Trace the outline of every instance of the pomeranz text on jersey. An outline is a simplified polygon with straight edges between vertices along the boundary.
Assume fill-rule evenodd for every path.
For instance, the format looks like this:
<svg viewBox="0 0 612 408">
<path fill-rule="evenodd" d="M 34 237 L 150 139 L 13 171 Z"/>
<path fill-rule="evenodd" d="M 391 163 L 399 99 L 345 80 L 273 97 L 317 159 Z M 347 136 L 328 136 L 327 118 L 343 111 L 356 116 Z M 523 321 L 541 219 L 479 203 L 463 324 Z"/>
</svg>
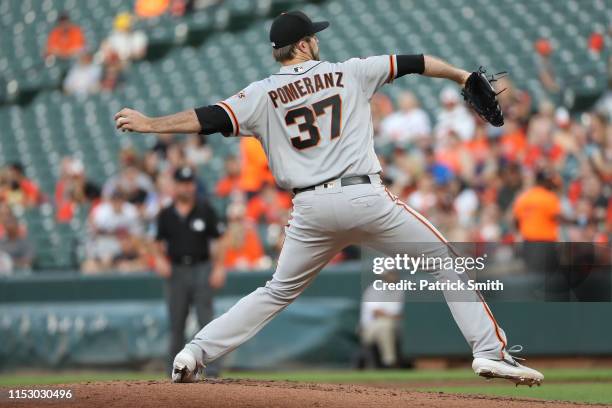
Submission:
<svg viewBox="0 0 612 408">
<path fill-rule="evenodd" d="M 297 80 L 274 90 L 269 91 L 268 94 L 275 108 L 278 108 L 277 100 L 284 104 L 294 101 L 309 94 L 313 94 L 321 90 L 330 88 L 331 87 L 344 87 L 343 81 L 343 72 L 330 72 L 323 74 L 314 74 L 312 78 L 306 77 Z"/>
</svg>

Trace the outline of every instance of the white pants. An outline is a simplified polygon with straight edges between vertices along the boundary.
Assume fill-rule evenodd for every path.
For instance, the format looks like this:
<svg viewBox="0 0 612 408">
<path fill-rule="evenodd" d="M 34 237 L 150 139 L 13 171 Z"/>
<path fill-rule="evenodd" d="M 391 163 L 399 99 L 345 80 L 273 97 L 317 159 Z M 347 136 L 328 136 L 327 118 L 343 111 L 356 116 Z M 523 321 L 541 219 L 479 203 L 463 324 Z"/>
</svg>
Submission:
<svg viewBox="0 0 612 408">
<path fill-rule="evenodd" d="M 277 268 L 270 281 L 236 303 L 233 307 L 203 328 L 186 347 L 195 355 L 197 360 L 205 364 L 218 358 L 231 351 L 255 335 L 261 328 L 295 299 L 315 278 L 320 270 L 344 247 L 354 244 L 365 245 L 391 256 L 404 253 L 410 256 L 448 256 L 449 248 L 441 234 L 418 213 L 391 195 L 381 183 L 378 175 L 371 175 L 372 184 L 364 184 L 341 187 L 338 181 L 329 189 L 319 185 L 315 190 L 299 193 L 294 197 L 292 218 L 286 230 L 286 238 L 278 260 Z M 505 334 L 495 320 L 489 308 L 478 292 L 473 291 L 467 294 L 469 298 L 455 301 L 452 293 L 444 292 L 447 303 L 456 322 L 471 348 L 474 357 L 500 359 L 506 344 Z M 429 271 L 439 281 L 458 280 L 458 274 L 450 269 Z"/>
<path fill-rule="evenodd" d="M 380 354 L 382 363 L 387 366 L 394 366 L 397 362 L 396 340 L 398 325 L 398 319 L 393 317 L 381 316 L 374 319 L 361 327 L 361 339 L 363 344 L 367 346 L 376 345 Z"/>
</svg>

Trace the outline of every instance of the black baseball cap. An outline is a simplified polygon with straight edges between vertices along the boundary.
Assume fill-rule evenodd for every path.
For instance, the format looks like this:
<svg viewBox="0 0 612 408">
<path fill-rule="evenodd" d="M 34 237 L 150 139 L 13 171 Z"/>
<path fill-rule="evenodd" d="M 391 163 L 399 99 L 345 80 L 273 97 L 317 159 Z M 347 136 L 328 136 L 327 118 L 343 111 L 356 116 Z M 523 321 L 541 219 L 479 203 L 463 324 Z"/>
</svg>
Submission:
<svg viewBox="0 0 612 408">
<path fill-rule="evenodd" d="M 303 38 L 314 34 L 323 30 L 329 26 L 329 22 L 325 21 L 317 22 L 312 22 L 307 15 L 300 11 L 292 11 L 282 14 L 275 18 L 272 24 L 269 37 L 272 44 L 273 48 L 277 49 L 297 42 Z"/>
<path fill-rule="evenodd" d="M 195 174 L 192 168 L 191 168 L 187 166 L 182 166 L 184 167 L 180 167 L 175 171 L 174 176 L 174 180 L 178 182 L 191 182 L 195 180 Z"/>
</svg>

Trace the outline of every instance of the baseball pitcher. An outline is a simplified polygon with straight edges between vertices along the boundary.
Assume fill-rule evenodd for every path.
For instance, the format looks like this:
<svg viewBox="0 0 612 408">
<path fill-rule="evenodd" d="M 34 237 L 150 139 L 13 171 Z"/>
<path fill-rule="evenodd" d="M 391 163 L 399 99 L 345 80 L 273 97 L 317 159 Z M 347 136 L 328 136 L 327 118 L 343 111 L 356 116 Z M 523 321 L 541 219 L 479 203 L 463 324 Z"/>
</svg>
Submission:
<svg viewBox="0 0 612 408">
<path fill-rule="evenodd" d="M 381 168 L 374 149 L 370 99 L 379 88 L 407 74 L 417 74 L 451 80 L 462 86 L 465 99 L 484 118 L 497 127 L 504 122 L 492 87 L 482 71 L 470 73 L 428 55 L 386 55 L 352 59 L 339 63 L 320 61 L 318 33 L 329 26 L 329 22 L 312 22 L 303 12 L 293 11 L 278 16 L 271 25 L 270 36 L 273 57 L 282 65 L 279 71 L 216 104 L 161 117 L 149 117 L 127 107 L 115 115 L 116 127 L 121 130 L 148 133 L 222 133 L 226 135 L 255 137 L 260 141 L 266 153 L 271 170 L 278 184 L 294 193 L 292 218 L 286 230 L 286 238 L 271 280 L 241 300 L 225 313 L 205 326 L 175 358 L 172 375 L 174 382 L 194 382 L 205 365 L 231 351 L 253 336 L 302 292 L 335 254 L 348 245 L 362 244 L 392 256 L 396 254 L 446 256 L 450 248 L 441 233 L 421 215 L 386 190 L 379 175 Z M 473 369 L 479 376 L 509 379 L 517 384 L 538 385 L 543 381 L 543 374 L 520 364 L 510 355 L 505 334 L 480 294 L 474 290 L 469 301 L 453 301 L 451 293 L 444 293 L 451 313 L 473 351 Z M 436 279 L 444 281 L 457 279 L 457 272 L 450 270 L 430 270 Z"/>
</svg>

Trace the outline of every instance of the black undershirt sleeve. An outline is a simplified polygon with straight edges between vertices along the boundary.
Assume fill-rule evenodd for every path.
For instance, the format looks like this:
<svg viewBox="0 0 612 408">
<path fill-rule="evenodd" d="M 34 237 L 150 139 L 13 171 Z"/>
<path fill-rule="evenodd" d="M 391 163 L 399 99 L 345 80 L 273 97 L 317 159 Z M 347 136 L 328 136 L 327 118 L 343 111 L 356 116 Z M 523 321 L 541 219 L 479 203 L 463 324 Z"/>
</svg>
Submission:
<svg viewBox="0 0 612 408">
<path fill-rule="evenodd" d="M 194 109 L 201 127 L 200 135 L 201 134 L 207 135 L 219 132 L 226 136 L 232 134 L 233 130 L 233 126 L 230 118 L 224 109 L 216 105 L 210 105 L 201 107 Z"/>
<path fill-rule="evenodd" d="M 396 55 L 397 67 L 397 73 L 396 78 L 412 73 L 423 74 L 425 69 L 424 56 L 422 53 L 417 55 Z"/>
</svg>

